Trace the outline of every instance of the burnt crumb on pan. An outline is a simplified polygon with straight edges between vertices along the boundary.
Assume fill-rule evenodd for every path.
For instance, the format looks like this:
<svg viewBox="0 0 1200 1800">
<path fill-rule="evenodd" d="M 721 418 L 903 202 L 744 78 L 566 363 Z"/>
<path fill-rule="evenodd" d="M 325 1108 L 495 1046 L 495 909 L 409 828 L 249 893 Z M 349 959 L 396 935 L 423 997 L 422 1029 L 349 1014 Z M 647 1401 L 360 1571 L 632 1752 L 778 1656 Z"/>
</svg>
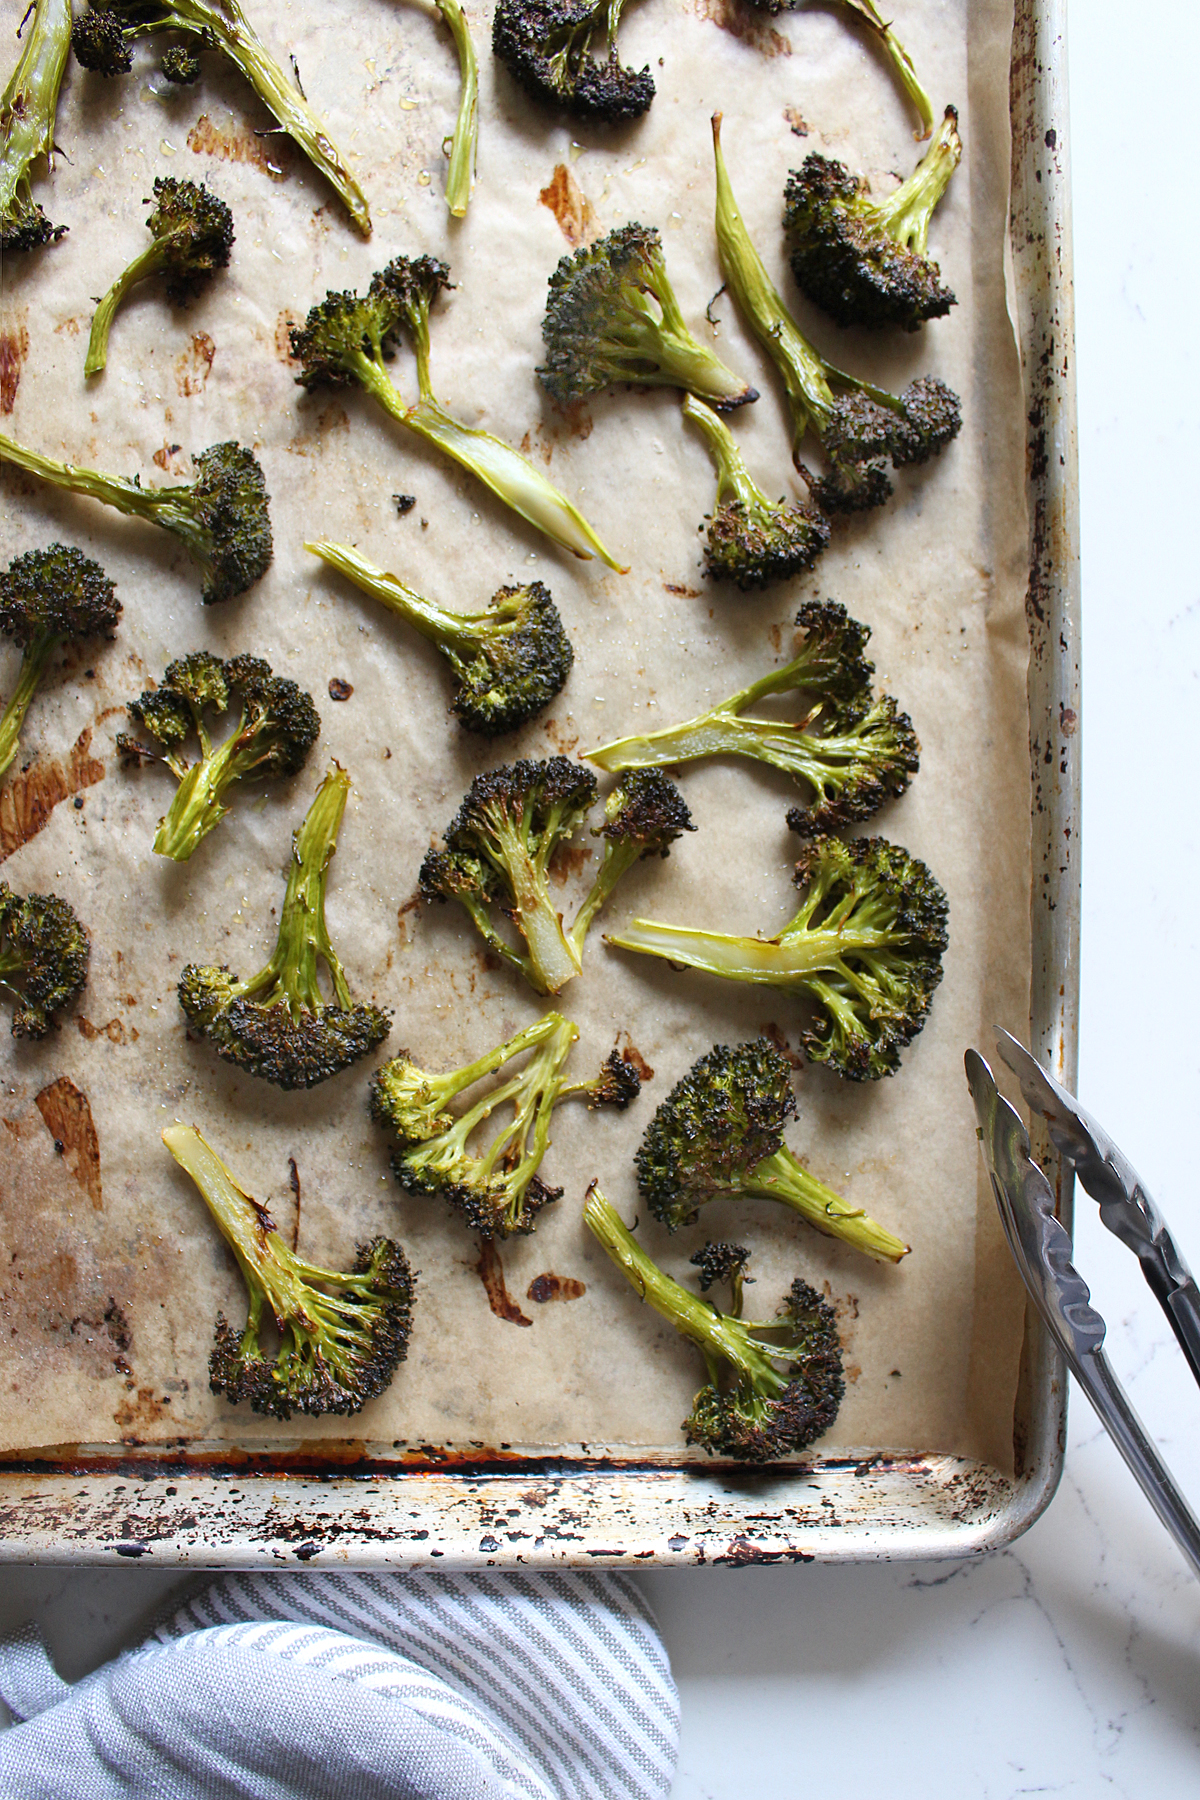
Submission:
<svg viewBox="0 0 1200 1800">
<path fill-rule="evenodd" d="M 391 496 L 396 509 L 397 515 L 401 517 L 405 516 L 415 508 L 416 502 L 416 496 L 409 494 L 397 494 Z"/>
<path fill-rule="evenodd" d="M 586 1293 L 586 1285 L 576 1278 L 560 1276 L 552 1272 L 544 1272 L 533 1278 L 527 1290 L 527 1298 L 531 1301 L 540 1304 L 578 1299 Z"/>
<path fill-rule="evenodd" d="M 519 1326 L 532 1326 L 532 1320 L 526 1316 L 507 1290 L 502 1263 L 495 1239 L 480 1239 L 480 1257 L 475 1267 L 484 1287 L 491 1312 L 501 1319 Z"/>
<path fill-rule="evenodd" d="M 94 1209 L 103 1210 L 98 1136 L 87 1095 L 68 1077 L 62 1076 L 42 1089 L 35 1097 L 35 1104 L 54 1143 L 56 1153 L 63 1156 L 76 1181 L 88 1196 Z"/>
<path fill-rule="evenodd" d="M 328 683 L 328 692 L 331 699 L 336 702 L 347 701 L 353 694 L 354 690 L 352 684 L 338 676 L 333 676 Z"/>
</svg>

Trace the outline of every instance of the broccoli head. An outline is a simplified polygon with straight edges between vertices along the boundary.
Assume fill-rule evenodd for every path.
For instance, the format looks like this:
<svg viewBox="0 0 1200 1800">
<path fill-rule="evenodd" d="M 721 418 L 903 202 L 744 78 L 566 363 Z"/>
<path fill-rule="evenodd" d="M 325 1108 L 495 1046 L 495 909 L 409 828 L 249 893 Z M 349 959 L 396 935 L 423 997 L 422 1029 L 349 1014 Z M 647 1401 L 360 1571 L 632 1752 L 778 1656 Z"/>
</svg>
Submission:
<svg viewBox="0 0 1200 1800">
<path fill-rule="evenodd" d="M 166 81 L 179 86 L 192 86 L 200 79 L 201 67 L 198 57 L 181 45 L 173 45 L 164 50 L 160 62 L 160 72 Z"/>
<path fill-rule="evenodd" d="M 726 424 L 709 408 L 689 395 L 683 401 L 684 414 L 703 429 L 718 476 L 716 503 L 707 523 L 704 569 L 711 580 L 733 580 L 742 591 L 754 590 L 807 571 L 830 542 L 830 523 L 815 509 L 795 505 L 785 499 L 773 504 L 753 480 Z"/>
<path fill-rule="evenodd" d="M 499 589 L 484 612 L 457 613 L 427 600 L 347 546 L 321 541 L 304 546 L 410 624 L 440 650 L 451 666 L 458 685 L 451 709 L 464 729 L 492 738 L 517 729 L 536 715 L 562 690 L 572 667 L 574 653 L 551 595 L 541 582 Z"/>
<path fill-rule="evenodd" d="M 145 692 L 127 707 L 131 717 L 162 748 L 154 749 L 122 733 L 117 746 L 130 759 L 160 761 L 170 769 L 180 785 L 154 840 L 154 851 L 178 861 L 186 860 L 229 810 L 223 801 L 233 784 L 244 780 L 288 777 L 299 772 L 320 732 L 320 720 L 310 696 L 289 679 L 275 676 L 266 661 L 243 654 L 225 662 L 208 652 L 197 651 L 168 665 L 162 687 Z M 240 715 L 234 730 L 219 744 L 213 744 L 205 715 L 230 709 L 234 693 L 241 693 Z M 192 736 L 199 741 L 200 755 L 189 764 L 181 748 Z"/>
<path fill-rule="evenodd" d="M 800 1038 L 807 1056 L 851 1080 L 875 1080 L 896 1072 L 901 1050 L 921 1032 L 942 973 L 948 911 L 946 895 L 926 865 L 902 848 L 877 837 L 845 843 L 831 837 L 817 837 L 806 848 L 796 865 L 795 880 L 803 896 L 798 912 L 773 938 L 742 937 L 639 920 L 608 940 L 615 945 L 734 980 L 769 986 L 804 996 L 816 1006 L 817 1020 Z"/>
<path fill-rule="evenodd" d="M 734 1246 L 712 1246 L 713 1251 L 735 1251 L 734 1298 L 730 1313 L 723 1313 L 667 1276 L 644 1251 L 593 1182 L 584 1211 L 586 1225 L 641 1298 L 701 1350 L 708 1377 L 682 1427 L 688 1443 L 743 1462 L 759 1463 L 804 1449 L 834 1424 L 844 1393 L 841 1350 L 833 1308 L 802 1280 L 796 1279 L 774 1319 L 754 1323 L 741 1318 L 741 1277 L 745 1255 Z M 713 1258 L 714 1273 L 723 1258 Z"/>
<path fill-rule="evenodd" d="M 545 761 L 523 759 L 476 777 L 444 836 L 445 850 L 431 850 L 423 861 L 418 882 L 425 900 L 458 899 L 493 952 L 522 973 L 539 994 L 556 993 L 581 970 L 578 951 L 568 936 L 549 890 L 549 864 L 556 850 L 568 843 L 596 797 L 596 777 L 562 755 Z M 499 933 L 490 916 L 494 908 L 508 916 L 524 944 L 520 949 Z"/>
<path fill-rule="evenodd" d="M 90 953 L 90 936 L 69 904 L 56 896 L 39 894 L 18 895 L 4 882 L 0 882 L 0 986 L 13 1000 L 12 1034 L 16 1037 L 41 1038 L 50 1030 L 55 1013 L 68 1005 L 84 987 L 87 978 Z"/>
<path fill-rule="evenodd" d="M 673 844 L 684 831 L 695 831 L 691 814 L 677 786 L 657 769 L 635 769 L 624 774 L 606 800 L 604 824 L 593 828 L 591 833 L 604 839 L 603 856 L 591 889 L 580 906 L 569 936 L 581 960 L 588 928 L 624 874 L 643 858 L 667 857 Z"/>
<path fill-rule="evenodd" d="M 639 1194 L 654 1216 L 673 1231 L 696 1220 L 701 1206 L 716 1198 L 765 1197 L 790 1207 L 822 1232 L 839 1238 L 877 1260 L 896 1262 L 907 1253 L 907 1245 L 810 1174 L 784 1143 L 783 1132 L 797 1112 L 787 1059 L 766 1038 L 732 1048 L 717 1046 L 697 1061 L 658 1108 L 643 1137 L 636 1159 Z"/>
<path fill-rule="evenodd" d="M 840 163 L 812 152 L 799 170 L 790 173 L 785 192 L 784 224 L 792 247 L 791 266 L 800 291 L 842 325 L 899 326 L 911 331 L 929 319 L 946 315 L 956 296 L 941 282 L 939 265 L 927 256 L 929 221 L 963 154 L 955 108 L 949 107 L 937 135 L 911 177 L 880 202 L 869 199 L 860 181 Z"/>
<path fill-rule="evenodd" d="M 565 404 L 622 381 L 682 388 L 724 411 L 757 399 L 757 393 L 696 340 L 686 325 L 668 276 L 659 231 L 632 222 L 563 258 L 550 278 L 548 303 L 542 327 L 547 361 L 536 370 L 543 385 L 555 400 Z"/>
<path fill-rule="evenodd" d="M 235 1404 L 247 1401 L 255 1412 L 287 1420 L 293 1415 L 353 1414 L 387 1388 L 408 1350 L 416 1281 L 401 1245 L 382 1237 L 360 1246 L 350 1271 L 330 1271 L 305 1262 L 287 1247 L 267 1209 L 244 1190 L 196 1128 L 172 1124 L 162 1134 L 165 1145 L 196 1186 L 212 1218 L 232 1250 L 248 1292 L 248 1318 L 240 1335 L 219 1313 L 209 1367 L 211 1390 Z M 271 1348 L 265 1340 L 274 1333 L 279 1341 Z"/>
<path fill-rule="evenodd" d="M 0 256 L 30 251 L 62 238 L 68 227 L 53 225 L 33 197 L 30 171 L 40 158 L 53 167 L 57 105 L 70 42 L 71 0 L 34 0 L 32 26 L 23 36 L 21 54 L 0 100 Z"/>
<path fill-rule="evenodd" d="M 217 272 L 227 266 L 234 238 L 232 215 L 227 205 L 202 185 L 169 177 L 157 177 L 153 183 L 156 205 L 146 222 L 153 240 L 121 273 L 98 304 L 93 318 L 84 372 L 89 377 L 105 369 L 110 326 L 119 307 L 135 284 L 154 275 L 164 275 L 167 297 L 176 305 L 187 305 Z"/>
<path fill-rule="evenodd" d="M 187 965 L 178 984 L 179 1001 L 190 1027 L 208 1040 L 223 1059 L 286 1090 L 312 1087 L 334 1076 L 377 1047 L 391 1030 L 389 1014 L 374 1005 L 354 1004 L 342 965 L 332 946 L 325 920 L 326 883 L 349 790 L 349 775 L 335 764 L 325 777 L 301 827 L 293 834 L 293 849 L 275 949 L 267 965 L 245 982 L 223 967 Z M 334 994 L 327 1002 L 319 986 L 318 971 L 323 962 Z"/>
<path fill-rule="evenodd" d="M 499 0 L 493 23 L 493 51 L 515 80 L 534 98 L 577 117 L 617 122 L 641 116 L 650 108 L 656 89 L 648 66 L 639 72 L 624 67 L 618 60 L 616 38 L 625 0 Z M 593 47 L 604 53 L 594 57 Z"/>
<path fill-rule="evenodd" d="M 746 1274 L 749 1257 L 749 1250 L 744 1246 L 728 1242 L 709 1241 L 689 1259 L 691 1264 L 699 1270 L 699 1287 L 704 1293 L 719 1282 L 729 1282 L 733 1302 L 731 1310 L 734 1315 L 741 1316 L 744 1285 L 753 1285 L 754 1278 Z"/>
<path fill-rule="evenodd" d="M 16 685 L 0 720 L 0 777 L 5 773 L 16 756 L 22 724 L 52 655 L 63 645 L 95 638 L 112 638 L 121 613 L 113 584 L 99 565 L 76 548 L 55 543 L 46 549 L 27 552 L 15 559 L 7 571 L 0 573 L 0 632 L 16 641 L 23 653 Z"/>
</svg>

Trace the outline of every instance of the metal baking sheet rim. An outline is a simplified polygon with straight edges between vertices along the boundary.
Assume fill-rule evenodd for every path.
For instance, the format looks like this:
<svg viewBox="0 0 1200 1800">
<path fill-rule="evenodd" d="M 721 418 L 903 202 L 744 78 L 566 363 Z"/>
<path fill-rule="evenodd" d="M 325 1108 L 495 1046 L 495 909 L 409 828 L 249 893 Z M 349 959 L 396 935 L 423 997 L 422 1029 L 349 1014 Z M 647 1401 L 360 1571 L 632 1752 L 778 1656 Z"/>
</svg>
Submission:
<svg viewBox="0 0 1200 1800">
<path fill-rule="evenodd" d="M 1064 1369 L 1030 1307 L 1014 1421 L 1015 1480 L 982 1463 L 946 1455 L 844 1455 L 752 1470 L 675 1464 L 594 1448 L 580 1460 L 480 1449 L 476 1460 L 390 1462 L 361 1444 L 308 1475 L 296 1454 L 189 1445 L 185 1451 L 73 1447 L 51 1460 L 14 1459 L 0 1468 L 0 1561 L 96 1564 L 120 1559 L 200 1568 L 266 1566 L 432 1567 L 629 1566 L 962 1558 L 998 1549 L 1026 1531 L 1054 1495 L 1063 1465 L 1067 1390 Z M 1079 575 L 1069 171 L 1066 146 L 1065 0 L 1016 0 L 1011 79 L 1013 153 L 1010 228 L 1014 299 L 1026 386 L 1030 567 L 1027 613 L 1030 633 L 1029 703 L 1033 818 L 1031 1043 L 1059 1079 L 1073 1088 L 1077 1055 L 1079 888 Z M 1060 1216 L 1071 1226 L 1072 1188 L 1047 1142 L 1034 1138 L 1035 1153 L 1057 1182 Z"/>
</svg>

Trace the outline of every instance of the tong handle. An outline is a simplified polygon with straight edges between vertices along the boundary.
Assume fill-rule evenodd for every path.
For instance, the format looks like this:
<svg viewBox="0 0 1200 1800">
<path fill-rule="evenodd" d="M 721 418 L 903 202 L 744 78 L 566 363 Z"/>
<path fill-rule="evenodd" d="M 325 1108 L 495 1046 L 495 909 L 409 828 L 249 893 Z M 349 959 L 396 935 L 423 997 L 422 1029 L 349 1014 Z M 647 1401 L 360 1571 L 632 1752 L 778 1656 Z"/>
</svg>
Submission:
<svg viewBox="0 0 1200 1800">
<path fill-rule="evenodd" d="M 1200 1578 L 1200 1524 L 1183 1497 L 1117 1379 L 1101 1348 L 1078 1357 L 1063 1347 L 1072 1370 L 1160 1520 L 1174 1540 L 1195 1574 Z"/>
</svg>

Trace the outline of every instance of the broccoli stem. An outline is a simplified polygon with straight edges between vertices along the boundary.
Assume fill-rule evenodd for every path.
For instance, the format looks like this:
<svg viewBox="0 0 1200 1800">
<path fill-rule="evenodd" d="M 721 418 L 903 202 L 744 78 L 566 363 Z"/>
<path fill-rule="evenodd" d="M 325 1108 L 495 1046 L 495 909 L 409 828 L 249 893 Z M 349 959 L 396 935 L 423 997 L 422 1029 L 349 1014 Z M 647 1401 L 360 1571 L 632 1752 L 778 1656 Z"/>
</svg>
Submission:
<svg viewBox="0 0 1200 1800">
<path fill-rule="evenodd" d="M 304 548 L 344 574 L 357 585 L 440 648 L 450 647 L 468 654 L 474 651 L 488 634 L 478 615 L 462 615 L 430 601 L 409 588 L 394 575 L 381 570 L 350 547 L 325 540 L 305 543 Z"/>
<path fill-rule="evenodd" d="M 458 0 L 436 0 L 439 12 L 452 33 L 459 58 L 461 81 L 460 104 L 452 140 L 446 189 L 446 201 L 451 215 L 459 219 L 467 214 L 477 150 L 478 128 L 478 63 L 466 19 Z"/>
<path fill-rule="evenodd" d="M 590 925 L 624 875 L 644 855 L 645 845 L 637 841 L 617 841 L 606 840 L 603 858 L 590 891 L 580 906 L 569 934 L 569 939 L 581 963 L 584 945 Z M 578 1084 L 581 1090 L 587 1090 L 591 1083 Z"/>
<path fill-rule="evenodd" d="M 139 282 L 158 272 L 172 257 L 172 245 L 168 238 L 156 238 L 140 252 L 113 283 L 98 304 L 93 318 L 85 363 L 85 376 L 90 377 L 102 371 L 106 365 L 109 334 L 113 318 L 130 290 Z"/>
<path fill-rule="evenodd" d="M 910 1247 L 866 1214 L 864 1209 L 853 1207 L 806 1170 L 786 1146 L 760 1162 L 738 1191 L 779 1202 L 797 1212 L 809 1223 L 824 1233 L 847 1243 L 878 1261 L 897 1263 L 909 1252 Z"/>
<path fill-rule="evenodd" d="M 245 723 L 213 751 L 198 721 L 196 727 L 201 738 L 202 754 L 183 774 L 169 810 L 159 824 L 152 850 L 176 861 L 186 861 L 204 838 L 218 825 L 230 809 L 223 804 L 223 795 L 232 782 L 252 774 L 267 751 L 259 748 L 259 731 Z M 350 1000 L 339 998 L 339 1005 L 348 1005 Z"/>
<path fill-rule="evenodd" d="M 7 461 L 55 486 L 92 497 L 124 513 L 155 523 L 180 539 L 204 566 L 210 561 L 211 542 L 197 524 L 192 505 L 192 487 L 142 488 L 136 478 L 128 479 L 58 461 L 31 450 L 0 433 L 0 461 Z"/>
<path fill-rule="evenodd" d="M 858 991 L 863 984 L 844 960 L 845 955 L 889 948 L 895 941 L 895 933 L 866 926 L 840 924 L 835 916 L 826 927 L 786 929 L 770 940 L 679 927 L 637 918 L 621 933 L 610 935 L 607 941 L 619 947 L 651 955 L 716 975 L 752 983 L 782 987 L 812 988 L 821 974 L 833 974 Z M 832 997 L 822 992 L 822 998 L 832 1005 Z"/>
<path fill-rule="evenodd" d="M 911 57 L 897 38 L 890 24 L 884 20 L 873 0 L 843 0 L 843 4 L 866 24 L 881 41 L 898 74 L 902 85 L 918 113 L 923 129 L 917 136 L 921 139 L 927 138 L 932 130 L 934 117 L 932 101 L 917 75 Z"/>
<path fill-rule="evenodd" d="M 526 829 L 522 821 L 511 821 L 499 812 L 490 814 L 499 856 L 507 872 L 528 951 L 527 977 L 538 992 L 554 994 L 581 972 L 581 957 L 564 932 L 562 917 L 551 898 L 543 854 L 531 855 L 527 846 Z"/>
<path fill-rule="evenodd" d="M 625 352 L 648 363 L 653 372 L 631 373 L 627 358 L 612 377 L 678 387 L 704 397 L 717 406 L 733 409 L 758 396 L 711 351 L 697 341 L 689 330 L 670 284 L 665 281 L 647 291 L 626 286 L 622 296 L 623 312 L 620 318 L 612 317 L 604 331 Z M 651 293 L 658 309 L 650 301 Z"/>
<path fill-rule="evenodd" d="M 927 254 L 929 220 L 947 188 L 961 157 L 961 147 L 957 134 L 957 114 L 954 108 L 948 107 L 941 125 L 926 153 L 911 176 L 882 201 L 870 203 L 870 212 L 896 242 L 923 257 Z"/>
<path fill-rule="evenodd" d="M 29 642 L 24 651 L 16 686 L 0 720 L 0 779 L 5 774 L 16 756 L 19 745 L 19 735 L 30 704 L 38 688 L 50 657 L 59 640 L 54 634 L 40 634 Z"/>
<path fill-rule="evenodd" d="M 813 754 L 806 744 L 806 733 L 814 714 L 797 722 L 746 717 L 743 710 L 770 694 L 804 686 L 802 656 L 736 693 L 702 716 L 652 733 L 635 735 L 583 753 L 587 760 L 612 773 L 630 767 L 658 767 L 720 754 L 742 754 L 800 774 L 816 784 L 829 774 L 828 761 Z"/>
<path fill-rule="evenodd" d="M 72 12 L 70 0 L 37 0 L 32 28 L 24 40 L 20 58 L 0 101 L 0 239 L 6 248 L 32 248 L 31 241 L 19 242 L 32 231 L 34 241 L 44 242 L 52 227 L 37 227 L 38 210 L 32 198 L 29 168 L 40 155 L 52 161 L 55 145 L 55 126 L 58 98 L 70 45 Z"/>
<path fill-rule="evenodd" d="M 690 394 L 685 394 L 682 406 L 684 416 L 699 426 L 706 440 L 718 478 L 716 506 L 730 496 L 755 509 L 762 504 L 763 496 L 751 477 L 731 431 L 721 418 L 708 406 Z"/>
</svg>

